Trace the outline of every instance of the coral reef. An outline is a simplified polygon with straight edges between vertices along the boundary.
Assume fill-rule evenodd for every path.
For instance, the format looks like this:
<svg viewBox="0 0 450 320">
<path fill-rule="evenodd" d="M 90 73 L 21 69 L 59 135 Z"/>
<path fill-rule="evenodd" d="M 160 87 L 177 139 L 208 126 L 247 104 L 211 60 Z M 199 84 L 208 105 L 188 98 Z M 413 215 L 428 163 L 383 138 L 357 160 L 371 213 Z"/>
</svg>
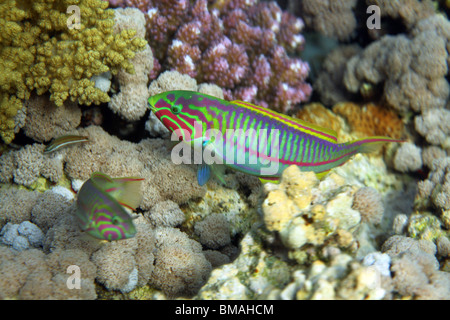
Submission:
<svg viewBox="0 0 450 320">
<path fill-rule="evenodd" d="M 29 221 L 31 218 L 31 211 L 39 197 L 40 193 L 36 191 L 29 191 L 12 187 L 10 188 L 0 188 L 0 201 L 2 204 L 0 207 L 0 227 L 3 228 L 6 223 L 19 224 L 24 221 Z"/>
<path fill-rule="evenodd" d="M 14 135 L 15 117 L 22 106 L 18 99 L 28 99 L 33 89 L 39 95 L 50 91 L 50 100 L 60 107 L 67 98 L 82 104 L 100 103 L 109 101 L 109 95 L 95 87 L 95 83 L 90 80 L 93 76 L 109 71 L 115 75 L 120 68 L 130 72 L 134 72 L 133 64 L 128 60 L 134 57 L 135 52 L 144 48 L 145 40 L 135 37 L 135 31 L 125 30 L 114 34 L 114 10 L 106 10 L 108 3 L 100 0 L 82 0 L 77 3 L 83 23 L 75 24 L 73 17 L 67 16 L 66 10 L 73 2 L 67 1 L 57 4 L 53 1 L 43 0 L 25 3 L 24 6 L 13 0 L 8 0 L 2 7 L 0 21 L 4 31 L 0 38 L 1 49 L 0 53 L 2 70 L 0 85 L 0 112 L 2 127 L 1 135 L 4 141 L 11 142 Z"/>
<path fill-rule="evenodd" d="M 395 169 L 401 172 L 416 171 L 420 169 L 423 165 L 422 160 L 422 150 L 414 144 L 409 142 L 405 142 L 399 147 L 395 155 L 394 160 L 394 165 Z"/>
<path fill-rule="evenodd" d="M 0 232 L 1 240 L 3 243 L 10 246 L 14 249 L 18 251 L 22 251 L 30 248 L 31 247 L 42 247 L 44 235 L 40 228 L 34 224 L 28 221 L 25 221 L 19 224 L 15 224 L 7 223 Z"/>
<path fill-rule="evenodd" d="M 314 83 L 314 89 L 320 96 L 321 102 L 330 106 L 343 101 L 350 101 L 351 96 L 346 90 L 345 86 L 342 80 L 345 72 L 347 63 L 351 58 L 359 53 L 362 49 L 357 45 L 341 45 L 327 54 L 323 62 L 321 71 L 319 73 Z"/>
<path fill-rule="evenodd" d="M 13 250 L 7 247 L 0 246 L 0 268 L 2 276 L 0 280 L 0 299 L 9 299 L 13 298 L 34 300 L 39 299 L 95 299 L 97 295 L 95 289 L 94 280 L 96 272 L 96 266 L 89 259 L 88 255 L 80 250 L 59 250 L 46 255 L 41 251 L 37 249 L 31 249 L 19 252 Z M 76 265 L 82 270 L 79 290 L 72 290 L 67 286 L 68 281 L 67 268 L 72 265 Z"/>
<path fill-rule="evenodd" d="M 362 222 L 367 222 L 375 224 L 379 224 L 383 218 L 384 208 L 381 195 L 378 191 L 373 188 L 369 187 L 363 187 L 356 192 L 353 197 L 352 208 L 360 212 Z"/>
<path fill-rule="evenodd" d="M 349 186 L 344 186 L 345 180 L 335 174 L 331 174 L 320 183 L 313 172 L 302 172 L 295 166 L 291 166 L 284 171 L 280 185 L 266 184 L 265 188 L 267 196 L 262 205 L 264 222 L 268 230 L 278 232 L 282 241 L 287 248 L 291 249 L 291 256 L 300 262 L 304 259 L 309 259 L 317 253 L 315 248 L 327 243 L 328 245 L 332 243 L 338 247 L 349 249 L 356 244 L 352 232 L 361 222 L 361 214 L 356 210 L 352 209 L 353 196 L 356 190 Z M 311 250 L 304 250 L 309 246 Z"/>
<path fill-rule="evenodd" d="M 123 241 L 111 242 L 104 245 L 91 256 L 92 261 L 98 268 L 96 278 L 98 282 L 103 284 L 108 290 L 119 290 L 123 292 L 127 292 L 131 291 L 138 285 L 144 285 L 148 282 L 153 270 L 155 239 L 153 229 L 143 223 L 135 225 L 138 231 L 135 238 L 127 239 Z"/>
<path fill-rule="evenodd" d="M 398 1 L 380 0 L 366 0 L 367 6 L 374 5 L 379 6 L 382 17 L 389 17 L 392 19 L 400 19 L 406 28 L 409 29 L 415 25 L 419 21 L 430 16 L 434 15 L 435 11 L 433 1 L 427 0 L 423 1 L 413 0 L 402 0 Z"/>
<path fill-rule="evenodd" d="M 357 21 L 352 10 L 356 7 L 357 1 L 355 0 L 337 0 L 333 1 L 327 0 L 304 0 L 298 1 L 290 0 L 289 3 L 290 10 L 294 11 L 304 19 L 307 26 L 324 35 L 330 37 L 335 37 L 341 40 L 347 40 L 351 37 L 355 30 L 357 25 Z"/>
<path fill-rule="evenodd" d="M 437 251 L 436 246 L 433 242 L 422 240 L 415 240 L 410 238 L 399 236 L 393 236 L 386 241 L 382 247 L 382 251 L 388 254 L 392 258 L 391 269 L 393 273 L 392 282 L 393 280 L 394 290 L 403 296 L 410 296 L 417 299 L 447 299 L 450 295 L 450 273 L 439 271 L 439 263 L 435 256 Z"/>
<path fill-rule="evenodd" d="M 141 118 L 147 110 L 148 90 L 148 77 L 153 67 L 153 54 L 148 44 L 144 49 L 136 54 L 130 61 L 134 66 L 135 72 L 132 74 L 121 68 L 115 76 L 120 88 L 120 92 L 113 96 L 108 105 L 110 109 L 119 114 L 124 118 L 128 120 L 136 120 Z M 145 19 L 143 13 L 136 9 L 131 8 L 123 9 L 119 8 L 115 10 L 115 20 L 114 29 L 116 34 L 128 29 L 136 30 L 136 36 L 140 38 L 145 38 Z"/>
<path fill-rule="evenodd" d="M 349 125 L 351 131 L 364 137 L 371 136 L 387 136 L 398 139 L 403 136 L 403 122 L 394 111 L 388 109 L 382 106 L 371 103 L 360 105 L 353 103 L 338 103 L 332 107 L 333 112 L 345 118 Z"/>
<path fill-rule="evenodd" d="M 450 149 L 450 128 L 449 124 L 450 118 L 450 111 L 446 109 L 432 109 L 424 112 L 420 115 L 415 118 L 415 128 L 419 134 L 421 134 L 426 140 L 430 144 L 442 147 L 444 149 Z"/>
<path fill-rule="evenodd" d="M 450 228 L 450 222 L 449 218 L 450 202 L 450 158 L 448 157 L 436 159 L 432 164 L 431 171 L 428 178 L 418 183 L 418 190 L 416 202 L 416 206 L 421 210 L 432 207 L 436 208 L 437 214 L 441 216 L 442 222 L 445 228 Z M 438 231 L 439 227 L 440 223 L 438 221 Z"/>
<path fill-rule="evenodd" d="M 65 101 L 61 106 L 56 106 L 53 102 L 49 101 L 48 96 L 44 95 L 40 96 L 32 95 L 24 103 L 26 110 L 26 117 L 23 129 L 26 136 L 40 142 L 48 141 L 55 137 L 65 135 L 79 126 L 81 121 L 81 111 L 77 104 L 70 101 Z"/>
<path fill-rule="evenodd" d="M 195 223 L 195 230 L 196 234 L 200 237 L 200 243 L 205 246 L 211 249 L 218 249 L 227 245 L 231 242 L 230 235 L 230 229 L 229 224 L 224 215 L 218 214 L 208 215 L 204 220 Z"/>
<path fill-rule="evenodd" d="M 205 0 L 190 1 L 165 1 L 167 2 L 127 0 L 120 3 L 113 1 L 116 5 L 139 8 L 145 14 L 147 29 L 146 36 L 155 57 L 151 78 L 155 78 L 161 72 L 167 70 L 175 70 L 193 77 L 200 83 L 214 83 L 222 87 L 227 100 L 239 99 L 267 106 L 285 112 L 300 102 L 308 100 L 312 89 L 305 81 L 309 68 L 307 63 L 287 54 L 299 52 L 305 42 L 300 32 L 304 29 L 302 20 L 280 9 L 276 2 L 260 2 L 256 0 L 248 2 L 225 2 L 217 1 L 210 4 Z"/>
<path fill-rule="evenodd" d="M 170 296 L 185 295 L 191 295 L 197 292 L 200 288 L 207 280 L 211 271 L 211 265 L 202 252 L 201 245 L 197 242 L 187 237 L 187 235 L 176 229 L 168 228 L 160 228 L 156 230 L 156 244 L 157 250 L 155 257 L 154 269 L 150 283 L 161 289 Z"/>
<path fill-rule="evenodd" d="M 170 200 L 157 202 L 149 211 L 145 212 L 144 211 L 144 215 L 153 227 L 175 227 L 181 225 L 185 220 L 185 216 L 183 212 L 177 204 Z"/>
<path fill-rule="evenodd" d="M 205 299 L 448 299 L 450 295 L 450 188 L 448 76 L 450 24 L 442 15 L 434 15 L 429 1 L 405 0 L 390 2 L 382 0 L 288 1 L 279 4 L 268 1 L 109 0 L 117 9 L 107 10 L 107 0 L 77 0 L 81 13 L 80 29 L 66 27 L 72 16 L 64 10 L 71 1 L 7 1 L 1 4 L 0 67 L 0 135 L 7 144 L 0 145 L 0 299 L 163 299 L 182 298 Z M 383 149 L 384 153 L 360 154 L 319 180 L 314 173 L 291 166 L 283 174 L 280 184 L 261 184 L 258 179 L 239 172 L 225 172 L 223 184 L 213 180 L 201 187 L 197 183 L 195 166 L 172 163 L 169 132 L 152 114 L 144 125 L 148 97 L 169 90 L 192 90 L 227 99 L 244 99 L 337 131 L 339 142 L 369 136 L 407 137 L 409 142 Z M 77 192 L 95 170 L 112 177 L 142 177 L 143 198 L 134 212 L 129 212 L 137 231 L 133 238 L 108 242 L 92 238 L 77 225 Z M 343 44 L 329 55 L 315 84 L 319 100 L 296 111 L 298 104 L 308 99 L 312 89 L 306 82 L 310 65 L 299 58 L 305 44 L 302 18 L 309 28 L 335 38 Z M 383 29 L 366 31 L 359 27 L 365 20 L 357 15 L 370 3 L 381 7 Z M 45 143 L 62 135 L 85 135 L 89 141 L 44 153 Z M 103 103 L 91 109 L 82 105 Z M 82 278 L 73 277 L 78 269 Z"/>
<path fill-rule="evenodd" d="M 448 71 L 447 66 L 448 55 L 446 47 L 449 37 L 450 22 L 441 16 L 436 15 L 420 21 L 411 31 L 411 38 L 402 35 L 392 36 L 388 35 L 371 44 L 347 63 L 347 68 L 344 78 L 344 83 L 349 92 L 358 92 L 364 83 L 369 83 L 373 85 L 384 83 L 384 90 L 383 97 L 391 107 L 401 113 L 405 113 L 411 110 L 418 112 L 424 112 L 430 109 L 444 107 L 449 94 L 449 86 L 445 78 Z"/>
</svg>

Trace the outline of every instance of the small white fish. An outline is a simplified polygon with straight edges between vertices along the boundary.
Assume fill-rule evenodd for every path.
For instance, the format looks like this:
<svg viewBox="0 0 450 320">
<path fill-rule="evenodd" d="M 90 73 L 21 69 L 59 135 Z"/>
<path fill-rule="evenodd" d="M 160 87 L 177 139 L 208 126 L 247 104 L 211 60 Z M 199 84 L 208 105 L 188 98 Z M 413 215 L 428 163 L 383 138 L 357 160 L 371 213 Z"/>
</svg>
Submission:
<svg viewBox="0 0 450 320">
<path fill-rule="evenodd" d="M 51 143 L 48 144 L 44 150 L 44 153 L 49 153 L 57 150 L 71 144 L 79 143 L 88 142 L 89 140 L 87 136 L 70 135 L 66 135 L 58 138 L 53 139 Z"/>
</svg>

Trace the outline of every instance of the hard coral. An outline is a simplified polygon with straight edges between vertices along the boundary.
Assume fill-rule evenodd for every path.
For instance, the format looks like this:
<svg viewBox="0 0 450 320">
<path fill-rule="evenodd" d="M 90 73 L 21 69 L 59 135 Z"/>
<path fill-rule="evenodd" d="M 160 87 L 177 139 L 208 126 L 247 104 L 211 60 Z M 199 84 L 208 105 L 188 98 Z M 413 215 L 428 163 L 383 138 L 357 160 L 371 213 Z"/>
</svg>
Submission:
<svg viewBox="0 0 450 320">
<path fill-rule="evenodd" d="M 437 15 L 420 21 L 411 31 L 411 38 L 402 35 L 392 36 L 388 35 L 371 44 L 347 63 L 347 68 L 344 78 L 344 84 L 350 92 L 358 93 L 365 82 L 374 85 L 384 84 L 384 90 L 383 97 L 391 107 L 404 114 L 410 111 L 422 112 L 434 108 L 443 108 L 449 96 L 449 85 L 445 78 L 448 72 L 447 62 L 449 58 L 446 48 L 450 38 L 450 22 L 443 17 Z"/>
<path fill-rule="evenodd" d="M 133 75 L 122 69 L 119 70 L 116 77 L 120 87 L 120 92 L 114 95 L 109 103 L 109 108 L 123 117 L 128 120 L 137 120 L 147 111 L 148 88 L 147 84 L 148 80 L 148 76 L 153 67 L 153 55 L 150 47 L 147 44 L 142 51 L 136 53 L 135 57 L 130 60 L 136 69 Z M 116 33 L 129 29 L 136 30 L 138 38 L 145 38 L 145 21 L 144 14 L 137 9 L 130 8 L 124 9 L 119 8 L 115 10 L 115 23 L 114 27 Z"/>
<path fill-rule="evenodd" d="M 265 224 L 268 230 L 278 232 L 285 246 L 292 250 L 291 254 L 296 259 L 303 259 L 307 256 L 300 251 L 310 246 L 319 247 L 327 243 L 343 248 L 348 248 L 355 242 L 351 232 L 360 224 L 362 214 L 351 208 L 353 199 L 354 188 L 344 186 L 344 179 L 334 174 L 329 176 L 320 183 L 313 172 L 301 172 L 298 167 L 292 166 L 284 171 L 280 185 L 265 184 L 267 196 L 262 206 Z"/>
<path fill-rule="evenodd" d="M 419 170 L 422 166 L 422 150 L 414 144 L 407 142 L 408 143 L 403 143 L 397 151 L 394 158 L 394 165 L 395 169 L 401 172 L 406 172 L 410 171 L 413 172 Z"/>
<path fill-rule="evenodd" d="M 352 131 L 357 132 L 365 136 L 388 136 L 394 138 L 401 138 L 403 133 L 403 123 L 399 116 L 393 111 L 382 106 L 369 103 L 361 106 L 354 103 L 338 103 L 333 108 L 333 112 L 344 117 L 349 124 Z"/>
<path fill-rule="evenodd" d="M 396 291 L 402 296 L 410 296 L 416 299 L 448 299 L 450 292 L 450 275 L 446 272 L 438 271 L 439 263 L 435 257 L 437 249 L 434 243 L 424 240 L 416 240 L 400 236 L 393 236 L 386 241 L 382 247 L 382 251 L 386 252 L 392 258 L 391 270 L 393 273 L 393 283 Z"/>
<path fill-rule="evenodd" d="M 384 207 L 381 196 L 374 188 L 368 187 L 363 187 L 357 191 L 354 195 L 353 199 L 352 208 L 359 211 L 361 215 L 361 221 L 375 224 L 379 224 L 382 219 L 384 211 Z"/>
<path fill-rule="evenodd" d="M 153 76 L 157 76 L 156 69 L 160 66 L 194 77 L 200 82 L 211 82 L 222 86 L 227 99 L 239 99 L 262 104 L 281 111 L 287 111 L 300 102 L 307 100 L 311 93 L 311 87 L 305 82 L 309 69 L 306 63 L 297 58 L 292 58 L 287 54 L 297 52 L 303 47 L 304 39 L 300 33 L 303 28 L 303 22 L 290 14 L 282 11 L 275 2 L 261 2 L 257 0 L 249 2 L 233 1 L 215 1 L 209 4 L 206 0 L 198 0 L 191 4 L 189 1 L 167 1 L 163 2 L 151 1 L 126 0 L 119 5 L 136 7 L 145 13 L 147 22 L 147 38 L 154 52 L 155 59 Z"/>
<path fill-rule="evenodd" d="M 304 0 L 298 1 L 290 0 L 289 2 L 291 10 L 297 12 L 305 19 L 305 23 L 316 31 L 324 35 L 331 37 L 335 37 L 341 40 L 348 40 L 352 35 L 357 25 L 357 21 L 353 11 L 357 4 L 357 0 Z"/>
<path fill-rule="evenodd" d="M 446 157 L 435 160 L 432 165 L 430 174 L 427 179 L 419 182 L 418 187 L 418 202 L 433 205 L 438 208 L 438 213 L 444 213 L 450 211 L 450 157 Z"/>
<path fill-rule="evenodd" d="M 120 33 L 114 34 L 114 11 L 106 9 L 109 3 L 98 0 L 80 0 L 76 4 L 80 11 L 81 25 L 73 24 L 72 17 L 67 15 L 66 10 L 74 1 L 55 2 L 50 0 L 24 1 L 7 0 L 0 11 L 0 25 L 3 31 L 0 37 L 0 68 L 2 72 L 0 76 L 0 112 L 2 127 L 1 135 L 4 140 L 10 142 L 13 135 L 13 119 L 20 107 L 17 99 L 28 99 L 32 90 L 36 90 L 38 95 L 50 91 L 50 100 L 60 107 L 67 98 L 83 104 L 99 103 L 109 101 L 108 95 L 96 87 L 94 82 L 90 80 L 93 76 L 108 71 L 115 75 L 121 67 L 128 72 L 134 72 L 133 66 L 129 60 L 134 57 L 134 53 L 145 46 L 145 41 L 135 37 L 135 32 L 131 30 L 124 30 Z"/>
</svg>

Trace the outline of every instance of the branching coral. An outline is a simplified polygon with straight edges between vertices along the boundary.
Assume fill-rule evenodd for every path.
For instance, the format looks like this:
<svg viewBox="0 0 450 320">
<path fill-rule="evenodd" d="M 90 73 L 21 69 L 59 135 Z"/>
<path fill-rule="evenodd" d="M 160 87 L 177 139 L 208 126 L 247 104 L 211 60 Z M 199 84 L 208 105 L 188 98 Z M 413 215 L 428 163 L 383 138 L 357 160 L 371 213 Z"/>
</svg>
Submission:
<svg viewBox="0 0 450 320">
<path fill-rule="evenodd" d="M 306 63 L 297 58 L 292 58 L 287 54 L 297 52 L 303 47 L 304 39 L 300 33 L 303 28 L 303 22 L 289 13 L 282 11 L 275 2 L 243 1 L 215 1 L 210 4 L 205 0 L 198 0 L 191 4 L 189 1 L 170 1 L 160 2 L 148 0 L 143 1 L 128 0 L 120 2 L 120 6 L 132 6 L 138 8 L 145 13 L 147 24 L 147 38 L 154 52 L 155 59 L 152 77 L 158 76 L 157 70 L 161 67 L 178 71 L 195 78 L 200 82 L 211 82 L 223 87 L 227 99 L 240 99 L 265 105 L 278 110 L 287 111 L 300 102 L 307 100 L 311 93 L 311 88 L 305 81 L 309 68 Z"/>
<path fill-rule="evenodd" d="M 135 52 L 144 48 L 145 40 L 135 37 L 135 31 L 125 30 L 114 34 L 114 10 L 106 10 L 108 3 L 100 0 L 83 0 L 76 3 L 80 16 L 80 25 L 73 25 L 73 18 L 65 12 L 74 1 L 55 2 L 47 0 L 31 1 L 22 1 L 8 0 L 2 4 L 0 12 L 0 25 L 3 31 L 0 37 L 0 100 L 0 112 L 2 127 L 2 138 L 9 143 L 12 139 L 14 130 L 12 121 L 20 108 L 20 102 L 16 99 L 28 99 L 32 90 L 36 90 L 38 95 L 50 91 L 50 100 L 60 107 L 67 98 L 83 104 L 99 103 L 109 101 L 108 95 L 96 87 L 94 82 L 90 80 L 93 76 L 109 71 L 115 75 L 120 68 L 132 73 L 134 69 L 129 59 L 133 58 Z"/>
</svg>

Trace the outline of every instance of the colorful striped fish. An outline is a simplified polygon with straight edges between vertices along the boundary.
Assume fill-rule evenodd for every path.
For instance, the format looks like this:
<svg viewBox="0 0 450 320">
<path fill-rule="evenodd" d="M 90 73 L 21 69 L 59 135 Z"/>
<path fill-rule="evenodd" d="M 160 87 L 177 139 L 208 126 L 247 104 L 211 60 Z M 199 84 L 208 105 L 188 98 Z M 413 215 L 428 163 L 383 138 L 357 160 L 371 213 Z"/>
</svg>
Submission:
<svg viewBox="0 0 450 320">
<path fill-rule="evenodd" d="M 94 172 L 89 180 L 84 183 L 78 193 L 77 202 L 77 210 L 76 214 L 79 226 L 84 231 L 97 239 L 110 241 L 130 238 L 135 235 L 136 230 L 131 217 L 124 208 L 124 206 L 134 210 L 139 204 L 142 198 L 141 185 L 142 178 L 133 177 L 125 178 L 112 178 L 100 172 Z"/>
<path fill-rule="evenodd" d="M 77 143 L 87 142 L 89 141 L 87 136 L 71 135 L 66 135 L 53 139 L 45 148 L 43 153 L 48 153 L 52 152 L 69 145 Z"/>
<path fill-rule="evenodd" d="M 384 142 L 402 142 L 388 137 L 371 137 L 343 143 L 337 143 L 337 134 L 332 130 L 323 128 L 276 112 L 272 110 L 241 101 L 227 101 L 208 95 L 190 91 L 167 91 L 149 98 L 149 105 L 151 110 L 170 131 L 177 134 L 178 138 L 192 145 L 201 144 L 203 150 L 209 149 L 214 155 L 214 159 L 236 170 L 259 177 L 262 182 L 278 182 L 284 169 L 291 165 L 297 165 L 303 171 L 313 171 L 321 178 L 333 168 L 344 164 L 349 158 L 357 153 L 371 152 Z M 200 186 L 208 181 L 211 171 L 210 166 L 203 164 L 199 167 L 197 178 Z M 220 172 L 215 174 L 222 180 Z"/>
</svg>

